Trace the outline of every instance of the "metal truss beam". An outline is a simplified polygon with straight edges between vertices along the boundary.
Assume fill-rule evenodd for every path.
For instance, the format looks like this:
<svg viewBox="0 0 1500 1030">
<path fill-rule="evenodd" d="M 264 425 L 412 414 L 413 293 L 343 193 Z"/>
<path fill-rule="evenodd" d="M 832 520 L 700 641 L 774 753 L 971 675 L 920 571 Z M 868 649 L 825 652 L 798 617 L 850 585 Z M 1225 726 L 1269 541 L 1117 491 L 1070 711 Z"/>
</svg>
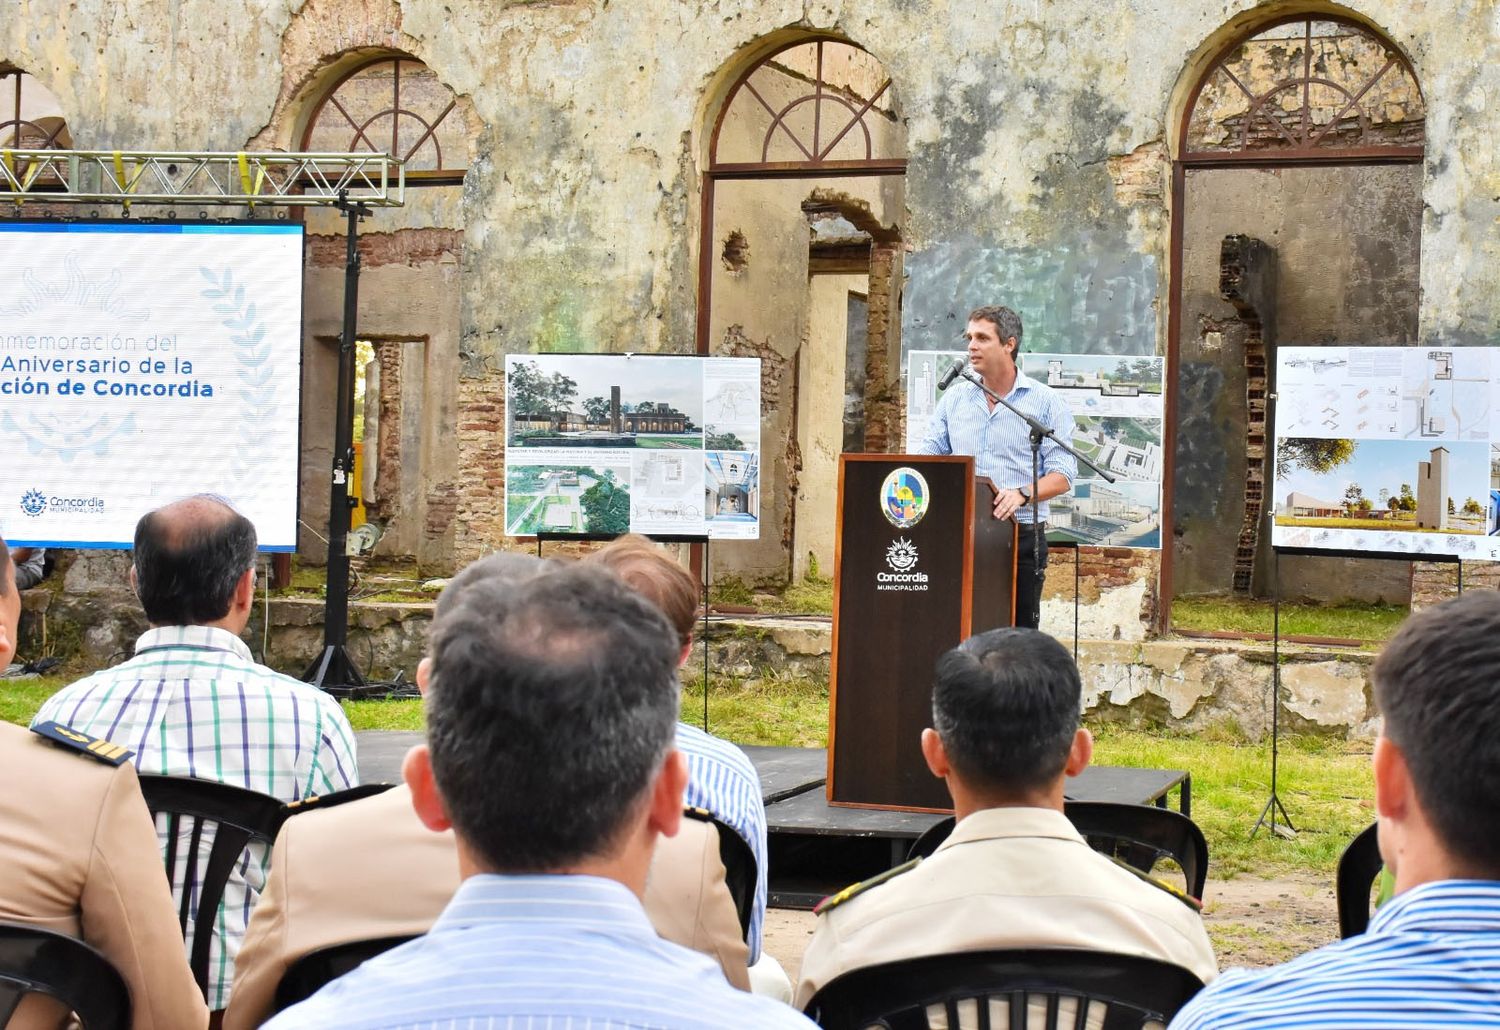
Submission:
<svg viewBox="0 0 1500 1030">
<path fill-rule="evenodd" d="M 344 200 L 374 207 L 396 207 L 404 204 L 405 170 L 403 162 L 384 153 L 337 153 L 106 151 L 0 149 L 0 201 L 125 205 L 172 205 L 336 207 Z"/>
</svg>

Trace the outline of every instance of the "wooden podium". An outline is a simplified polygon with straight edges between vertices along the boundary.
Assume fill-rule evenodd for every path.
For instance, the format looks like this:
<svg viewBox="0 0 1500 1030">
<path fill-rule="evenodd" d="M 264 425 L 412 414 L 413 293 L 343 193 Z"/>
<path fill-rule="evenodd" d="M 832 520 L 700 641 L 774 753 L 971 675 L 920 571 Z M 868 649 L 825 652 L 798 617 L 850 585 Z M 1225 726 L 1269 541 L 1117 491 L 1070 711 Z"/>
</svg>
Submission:
<svg viewBox="0 0 1500 1030">
<path fill-rule="evenodd" d="M 975 479 L 970 456 L 847 454 L 840 459 L 835 570 L 827 797 L 832 805 L 948 812 L 952 805 L 943 783 L 929 773 L 920 750 L 920 732 L 931 723 L 931 688 L 937 659 L 972 633 L 1014 624 L 1016 524 L 992 517 L 994 488 L 988 479 Z"/>
</svg>

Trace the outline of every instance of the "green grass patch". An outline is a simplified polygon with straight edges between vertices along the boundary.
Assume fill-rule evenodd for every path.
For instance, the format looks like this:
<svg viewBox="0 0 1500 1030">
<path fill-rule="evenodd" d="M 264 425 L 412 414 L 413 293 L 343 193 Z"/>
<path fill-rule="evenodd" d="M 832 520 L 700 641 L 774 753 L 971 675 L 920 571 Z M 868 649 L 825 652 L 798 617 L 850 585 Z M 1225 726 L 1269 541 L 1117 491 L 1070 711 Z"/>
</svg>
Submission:
<svg viewBox="0 0 1500 1030">
<path fill-rule="evenodd" d="M 424 728 L 422 702 L 418 699 L 343 701 L 341 705 L 355 731 L 380 730 L 419 731 Z"/>
<path fill-rule="evenodd" d="M 1380 642 L 1389 638 L 1409 614 L 1408 606 L 1361 603 L 1345 603 L 1328 605 L 1283 601 L 1280 606 L 1280 631 L 1282 636 L 1316 636 Z M 1270 634 L 1273 629 L 1274 613 L 1271 601 L 1217 598 L 1179 598 L 1172 603 L 1172 627 L 1178 630 L 1221 631 Z"/>
<path fill-rule="evenodd" d="M 0 680 L 0 720 L 27 727 L 45 700 L 72 681 L 76 677 L 62 676 L 49 676 L 32 679 L 16 680 L 12 679 Z"/>
<path fill-rule="evenodd" d="M 828 726 L 828 692 L 826 684 L 807 679 L 770 675 L 750 681 L 714 674 L 710 679 L 708 730 L 714 734 L 744 745 L 826 747 Z M 686 673 L 681 705 L 681 717 L 683 721 L 702 727 L 704 710 L 701 666 L 694 674 L 690 666 Z"/>
<path fill-rule="evenodd" d="M 635 439 L 635 446 L 642 449 L 702 449 L 702 437 L 691 437 L 687 438 L 674 436 L 638 435 Z"/>
</svg>

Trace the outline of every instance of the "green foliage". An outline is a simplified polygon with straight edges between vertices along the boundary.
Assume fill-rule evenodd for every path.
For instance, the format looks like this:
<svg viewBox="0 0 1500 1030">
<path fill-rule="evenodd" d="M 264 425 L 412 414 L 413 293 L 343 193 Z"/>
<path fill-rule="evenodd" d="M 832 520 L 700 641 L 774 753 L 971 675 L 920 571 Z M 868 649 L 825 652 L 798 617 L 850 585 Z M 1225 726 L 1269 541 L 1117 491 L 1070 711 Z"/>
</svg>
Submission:
<svg viewBox="0 0 1500 1030">
<path fill-rule="evenodd" d="M 0 720 L 27 727 L 42 704 L 53 694 L 77 678 L 73 676 L 49 676 L 32 679 L 12 680 L 0 680 Z"/>
<path fill-rule="evenodd" d="M 1352 602 L 1324 605 L 1303 602 L 1283 601 L 1280 606 L 1280 631 L 1283 636 L 1309 636 L 1382 642 L 1393 634 L 1409 613 L 1407 606 Z M 1274 612 L 1271 601 L 1218 597 L 1178 598 L 1173 602 L 1171 624 L 1174 629 L 1269 634 L 1273 631 Z"/>
<path fill-rule="evenodd" d="M 724 575 L 711 582 L 709 593 L 711 603 L 735 605 L 750 605 L 754 598 L 752 589 L 739 577 L 732 575 Z"/>
<path fill-rule="evenodd" d="M 712 424 L 705 428 L 705 450 L 744 450 L 745 446 L 738 436 L 732 432 L 719 432 Z"/>
<path fill-rule="evenodd" d="M 1466 515 L 1479 516 L 1483 514 L 1483 510 L 1476 499 L 1470 497 L 1465 500 L 1461 511 Z M 1452 503 L 1450 497 L 1450 505 Z"/>
<path fill-rule="evenodd" d="M 1356 446 L 1352 439 L 1288 438 L 1279 442 L 1276 451 L 1276 478 L 1280 480 L 1288 477 L 1294 469 L 1300 468 L 1323 475 L 1353 458 Z"/>
<path fill-rule="evenodd" d="M 612 472 L 605 470 L 603 478 L 583 492 L 579 500 L 585 515 L 588 533 L 622 534 L 629 531 L 630 507 L 628 490 L 616 484 Z"/>
</svg>

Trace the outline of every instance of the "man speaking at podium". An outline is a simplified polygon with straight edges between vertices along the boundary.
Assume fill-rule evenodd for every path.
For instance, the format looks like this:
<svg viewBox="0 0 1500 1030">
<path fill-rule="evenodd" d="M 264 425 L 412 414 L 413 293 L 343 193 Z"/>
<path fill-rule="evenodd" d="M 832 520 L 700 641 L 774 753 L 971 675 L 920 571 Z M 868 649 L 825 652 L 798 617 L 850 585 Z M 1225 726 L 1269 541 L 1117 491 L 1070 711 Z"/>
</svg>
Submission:
<svg viewBox="0 0 1500 1030">
<path fill-rule="evenodd" d="M 975 456 L 975 475 L 988 477 L 998 489 L 993 511 L 995 519 L 1015 518 L 1018 524 L 1015 625 L 1036 629 L 1040 618 L 1040 600 L 1047 555 L 1045 531 L 1050 499 L 1068 492 L 1078 472 L 1075 459 L 1051 439 L 1042 440 L 1034 510 L 1030 429 L 1020 417 L 993 401 L 972 381 L 953 382 L 957 372 L 950 371 L 943 381 L 952 384 L 940 399 L 918 452 L 926 454 L 965 454 Z M 1071 439 L 1075 420 L 1063 400 L 1048 387 L 1019 372 L 1017 361 L 1023 329 L 1019 314 L 1004 306 L 983 306 L 970 313 L 964 335 L 971 368 L 990 390 L 1056 432 L 1059 438 Z M 1038 561 L 1037 533 L 1042 534 Z"/>
</svg>

